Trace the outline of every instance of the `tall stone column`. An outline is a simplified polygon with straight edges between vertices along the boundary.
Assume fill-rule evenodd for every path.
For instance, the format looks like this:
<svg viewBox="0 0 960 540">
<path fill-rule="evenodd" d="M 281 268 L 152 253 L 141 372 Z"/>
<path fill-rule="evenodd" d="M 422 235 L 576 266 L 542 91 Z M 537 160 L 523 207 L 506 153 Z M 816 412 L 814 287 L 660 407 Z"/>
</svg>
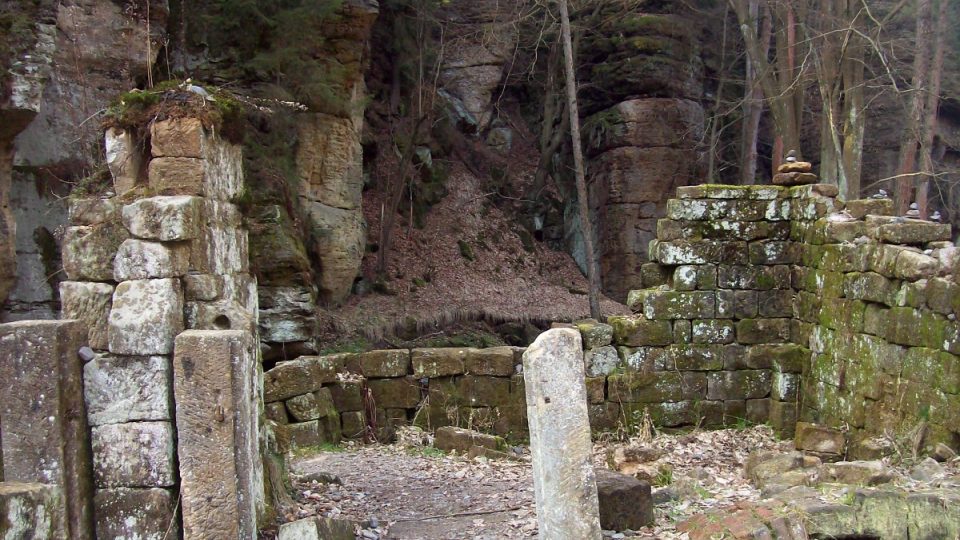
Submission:
<svg viewBox="0 0 960 540">
<path fill-rule="evenodd" d="M 211 331 L 190 330 L 176 337 L 174 364 L 174 385 L 181 480 L 181 498 L 184 538 L 189 539 L 216 538 L 255 538 L 257 530 L 257 503 L 263 491 L 258 442 L 257 377 L 255 346 L 251 333 L 234 330 Z"/>
<path fill-rule="evenodd" d="M 4 481 L 57 485 L 62 493 L 65 513 L 59 515 L 64 522 L 60 527 L 70 539 L 93 539 L 93 487 L 91 477 L 90 450 L 82 388 L 81 363 L 77 353 L 86 341 L 86 329 L 77 320 L 61 321 L 26 321 L 0 325 L 0 379 L 6 388 L 0 406 L 3 428 L 0 438 L 4 463 Z"/>
<path fill-rule="evenodd" d="M 581 335 L 576 329 L 554 329 L 541 334 L 523 355 L 524 377 L 530 434 L 534 487 L 540 538 L 547 540 L 580 540 L 601 538 L 596 478 L 592 463 L 592 446 L 589 426 Z"/>
</svg>

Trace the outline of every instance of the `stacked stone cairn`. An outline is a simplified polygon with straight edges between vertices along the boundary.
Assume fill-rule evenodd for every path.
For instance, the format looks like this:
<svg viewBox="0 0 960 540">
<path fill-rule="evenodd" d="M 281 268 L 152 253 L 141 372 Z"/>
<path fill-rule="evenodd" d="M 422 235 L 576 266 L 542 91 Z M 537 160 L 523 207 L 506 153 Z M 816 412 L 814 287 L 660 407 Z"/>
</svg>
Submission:
<svg viewBox="0 0 960 540">
<path fill-rule="evenodd" d="M 70 224 L 63 239 L 63 264 L 68 280 L 60 284 L 63 318 L 81 320 L 89 330 L 86 336 L 91 350 L 83 367 L 83 383 L 93 451 L 97 537 L 160 538 L 179 535 L 176 513 L 178 489 L 184 487 L 184 512 L 187 505 L 186 485 L 179 485 L 177 446 L 189 445 L 196 437 L 177 432 L 174 404 L 174 380 L 191 377 L 173 369 L 174 339 L 186 329 L 233 329 L 255 335 L 257 306 L 256 283 L 249 273 L 246 235 L 238 208 L 230 201 L 240 194 L 243 182 L 240 148 L 224 141 L 192 117 L 154 122 L 149 131 L 149 141 L 137 140 L 132 132 L 112 128 L 106 135 L 107 155 L 117 197 L 72 198 L 69 209 Z M 253 342 L 238 341 L 235 357 L 252 363 Z M 259 397 L 252 371 L 248 398 L 255 405 Z"/>
</svg>

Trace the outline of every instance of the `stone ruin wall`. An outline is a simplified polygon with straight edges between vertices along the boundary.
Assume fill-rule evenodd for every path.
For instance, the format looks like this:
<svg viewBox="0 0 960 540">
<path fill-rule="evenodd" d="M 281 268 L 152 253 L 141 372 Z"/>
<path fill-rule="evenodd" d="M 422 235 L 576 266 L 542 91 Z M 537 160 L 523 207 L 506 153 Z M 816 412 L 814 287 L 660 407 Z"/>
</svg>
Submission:
<svg viewBox="0 0 960 540">
<path fill-rule="evenodd" d="M 240 148 L 225 142 L 194 119 L 177 119 L 153 123 L 147 140 L 135 140 L 130 133 L 109 129 L 105 143 L 117 197 L 74 199 L 69 204 L 70 226 L 64 235 L 63 264 L 68 279 L 60 284 L 63 321 L 26 321 L 0 325 L 0 375 L 16 389 L 0 403 L 3 474 L 0 507 L 13 531 L 35 529 L 38 537 L 62 538 L 113 537 L 163 538 L 183 532 L 185 537 L 255 537 L 257 520 L 266 514 L 261 458 L 262 375 L 256 338 L 257 314 L 257 283 L 248 271 L 247 237 L 238 208 L 230 201 L 240 193 L 243 183 Z M 38 429 L 49 418 L 53 429 Z"/>
<path fill-rule="evenodd" d="M 639 279 L 646 288 L 630 292 L 629 303 L 635 315 L 611 317 L 608 324 L 577 322 L 583 338 L 591 423 L 594 430 L 631 429 L 647 414 L 656 426 L 717 426 L 767 422 L 783 436 L 792 436 L 798 419 L 846 429 L 853 455 L 870 456 L 870 438 L 883 433 L 902 434 L 924 422 L 928 443 L 960 444 L 960 340 L 956 318 L 960 297 L 955 271 L 960 254 L 950 241 L 950 226 L 894 217 L 890 200 L 838 201 L 836 186 L 817 184 L 796 187 L 703 185 L 678 188 L 678 198 L 670 200 L 649 252 L 654 262 L 642 265 Z M 413 422 L 426 428 L 452 424 L 477 427 L 508 437 L 525 438 L 527 431 L 520 348 L 501 347 L 489 349 L 415 349 L 305 357 L 281 364 L 264 374 L 267 415 L 279 424 L 285 445 L 310 446 L 359 437 L 369 426 L 382 438 L 389 437 L 393 425 Z"/>
</svg>

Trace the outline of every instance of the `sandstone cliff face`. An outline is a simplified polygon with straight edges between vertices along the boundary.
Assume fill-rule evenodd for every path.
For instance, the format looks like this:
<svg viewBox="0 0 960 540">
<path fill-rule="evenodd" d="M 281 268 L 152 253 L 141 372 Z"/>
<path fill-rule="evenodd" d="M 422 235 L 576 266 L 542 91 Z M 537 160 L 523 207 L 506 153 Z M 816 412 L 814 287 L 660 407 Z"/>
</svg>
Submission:
<svg viewBox="0 0 960 540">
<path fill-rule="evenodd" d="M 596 31 L 583 38 L 579 53 L 582 62 L 578 76 L 584 82 L 581 94 L 585 138 L 589 200 L 594 225 L 604 293 L 622 301 L 629 290 L 639 287 L 640 265 L 648 260 L 648 244 L 656 235 L 656 222 L 664 213 L 666 201 L 675 188 L 697 180 L 699 169 L 697 146 L 703 137 L 704 111 L 699 101 L 703 90 L 703 63 L 700 57 L 701 37 L 697 18 L 684 7 L 671 7 L 672 13 L 629 13 L 612 4 L 602 4 L 586 18 L 595 23 Z M 578 246 L 580 233 L 575 212 L 568 212 L 567 229 L 571 244 Z M 582 253 L 574 249 L 581 267 L 585 267 Z"/>
<path fill-rule="evenodd" d="M 53 318 L 56 314 L 56 276 L 59 270 L 59 241 L 55 230 L 66 221 L 66 208 L 56 198 L 70 189 L 63 181 L 75 182 L 96 168 L 101 151 L 99 115 L 113 98 L 135 86 L 151 67 L 166 33 L 167 0 L 150 0 L 148 26 L 146 3 L 124 7 L 110 0 L 66 0 L 59 2 L 25 3 L 15 8 L 32 23 L 32 44 L 16 53 L 6 85 L 10 95 L 0 105 L 0 207 L 0 300 L 10 297 L 11 305 L 6 305 L 2 319 Z M 6 264 L 15 251 L 18 264 L 15 283 L 11 283 L 13 264 Z M 19 197 L 15 205 L 10 204 L 11 185 Z M 15 236 L 14 220 L 21 225 Z"/>
</svg>

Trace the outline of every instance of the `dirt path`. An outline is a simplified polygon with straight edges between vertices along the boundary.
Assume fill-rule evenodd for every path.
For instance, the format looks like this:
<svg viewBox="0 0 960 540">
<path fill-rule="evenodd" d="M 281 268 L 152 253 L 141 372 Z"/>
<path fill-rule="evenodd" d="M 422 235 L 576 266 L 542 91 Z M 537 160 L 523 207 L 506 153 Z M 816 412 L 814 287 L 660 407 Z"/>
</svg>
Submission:
<svg viewBox="0 0 960 540">
<path fill-rule="evenodd" d="M 422 450 L 385 446 L 373 446 L 344 452 L 326 453 L 301 459 L 292 465 L 294 474 L 309 478 L 311 474 L 328 473 L 340 478 L 342 485 L 323 485 L 301 481 L 297 484 L 304 501 L 313 501 L 318 512 L 365 520 L 375 519 L 389 530 L 386 539 L 503 539 L 528 538 L 536 535 L 536 522 L 529 465 L 506 461 L 492 462 L 483 460 L 473 461 L 451 456 L 425 455 Z"/>
</svg>

